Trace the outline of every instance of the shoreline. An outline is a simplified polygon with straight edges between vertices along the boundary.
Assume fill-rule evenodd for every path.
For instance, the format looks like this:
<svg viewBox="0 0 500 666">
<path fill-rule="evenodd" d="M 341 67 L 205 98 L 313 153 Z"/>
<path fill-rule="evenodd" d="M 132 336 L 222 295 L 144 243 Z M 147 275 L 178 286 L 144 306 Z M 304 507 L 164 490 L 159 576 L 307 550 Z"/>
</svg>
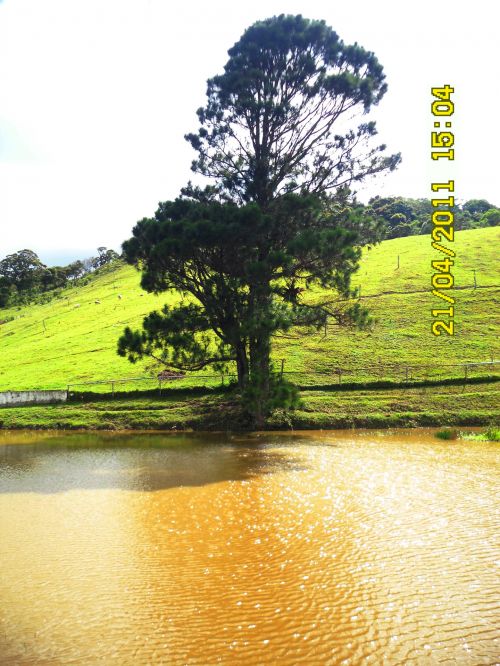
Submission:
<svg viewBox="0 0 500 666">
<path fill-rule="evenodd" d="M 264 430 L 292 431 L 297 430 L 371 428 L 383 429 L 402 427 L 484 427 L 497 425 L 500 421 L 500 381 L 463 385 L 420 386 L 339 391 L 323 390 L 302 390 L 300 394 L 302 406 L 294 411 L 278 411 L 270 417 Z M 4 406 L 0 408 L 0 430 L 14 430 L 21 429 L 42 430 L 161 431 L 253 431 L 245 420 L 235 396 L 228 392 L 208 393 L 174 394 L 162 396 L 136 395 L 114 397 L 102 396 L 46 405 Z"/>
</svg>

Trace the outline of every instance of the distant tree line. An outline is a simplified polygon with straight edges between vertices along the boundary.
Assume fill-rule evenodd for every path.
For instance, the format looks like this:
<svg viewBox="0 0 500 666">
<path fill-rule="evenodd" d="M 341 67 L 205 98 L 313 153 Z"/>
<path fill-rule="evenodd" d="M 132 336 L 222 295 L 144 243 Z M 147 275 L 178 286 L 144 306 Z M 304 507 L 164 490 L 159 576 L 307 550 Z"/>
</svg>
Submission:
<svg viewBox="0 0 500 666">
<path fill-rule="evenodd" d="M 46 267 L 35 252 L 29 249 L 24 249 L 5 257 L 0 263 L 0 308 L 27 302 L 40 294 L 63 288 L 78 281 L 82 278 L 98 269 L 119 259 L 118 253 L 105 247 L 99 247 L 97 256 L 75 261 L 65 266 Z"/>
<path fill-rule="evenodd" d="M 383 197 L 377 196 L 369 200 L 368 205 L 364 207 L 364 212 L 379 222 L 383 236 L 388 239 L 431 233 L 432 225 L 431 215 L 435 209 L 429 199 L 414 199 L 399 197 Z M 453 207 L 454 214 L 455 230 L 461 230 L 472 229 L 500 225 L 500 209 L 484 199 L 471 199 L 463 204 Z"/>
</svg>

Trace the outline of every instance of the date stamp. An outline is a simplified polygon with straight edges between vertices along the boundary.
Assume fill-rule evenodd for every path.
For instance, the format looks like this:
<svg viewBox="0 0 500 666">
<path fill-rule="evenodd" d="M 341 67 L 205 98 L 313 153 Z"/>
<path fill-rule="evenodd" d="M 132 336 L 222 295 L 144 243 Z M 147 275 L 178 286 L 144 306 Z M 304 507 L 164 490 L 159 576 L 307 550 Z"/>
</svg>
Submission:
<svg viewBox="0 0 500 666">
<path fill-rule="evenodd" d="M 455 299 L 450 292 L 454 285 L 453 271 L 455 252 L 446 243 L 454 243 L 454 234 L 455 180 L 448 180 L 444 182 L 432 182 L 431 187 L 433 195 L 431 202 L 433 207 L 432 218 L 431 243 L 433 250 L 441 253 L 431 260 L 432 275 L 431 279 L 432 295 L 441 301 L 431 308 L 432 321 L 431 328 L 434 337 L 444 334 L 454 336 Z M 431 160 L 455 160 L 454 146 L 455 138 L 453 133 L 451 116 L 454 112 L 454 103 L 451 98 L 454 88 L 448 84 L 430 89 L 433 99 L 431 106 L 435 131 L 431 131 Z"/>
</svg>

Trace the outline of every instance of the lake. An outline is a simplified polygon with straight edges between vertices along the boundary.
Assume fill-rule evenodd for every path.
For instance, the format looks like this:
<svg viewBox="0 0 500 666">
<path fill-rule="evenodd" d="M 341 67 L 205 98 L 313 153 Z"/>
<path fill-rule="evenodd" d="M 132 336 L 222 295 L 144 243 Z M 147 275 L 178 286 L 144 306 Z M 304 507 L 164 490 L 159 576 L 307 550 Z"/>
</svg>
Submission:
<svg viewBox="0 0 500 666">
<path fill-rule="evenodd" d="M 439 441 L 426 429 L 383 431 L 337 431 L 243 434 L 0 432 L 0 664 L 203 664 L 498 664 L 499 640 L 498 537 L 500 530 L 497 496 L 499 484 L 498 443 Z"/>
</svg>

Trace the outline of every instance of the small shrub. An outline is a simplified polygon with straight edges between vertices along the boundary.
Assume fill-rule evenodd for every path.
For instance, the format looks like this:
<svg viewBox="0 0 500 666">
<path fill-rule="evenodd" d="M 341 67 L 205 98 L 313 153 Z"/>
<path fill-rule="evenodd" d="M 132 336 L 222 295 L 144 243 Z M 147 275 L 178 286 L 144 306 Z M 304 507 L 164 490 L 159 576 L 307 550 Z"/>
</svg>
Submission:
<svg viewBox="0 0 500 666">
<path fill-rule="evenodd" d="M 489 427 L 484 433 L 485 437 L 488 441 L 500 441 L 500 428 L 493 427 Z"/>
<path fill-rule="evenodd" d="M 436 437 L 443 440 L 456 440 L 458 436 L 458 435 L 457 431 L 448 429 L 444 429 L 437 431 L 435 434 Z"/>
</svg>

